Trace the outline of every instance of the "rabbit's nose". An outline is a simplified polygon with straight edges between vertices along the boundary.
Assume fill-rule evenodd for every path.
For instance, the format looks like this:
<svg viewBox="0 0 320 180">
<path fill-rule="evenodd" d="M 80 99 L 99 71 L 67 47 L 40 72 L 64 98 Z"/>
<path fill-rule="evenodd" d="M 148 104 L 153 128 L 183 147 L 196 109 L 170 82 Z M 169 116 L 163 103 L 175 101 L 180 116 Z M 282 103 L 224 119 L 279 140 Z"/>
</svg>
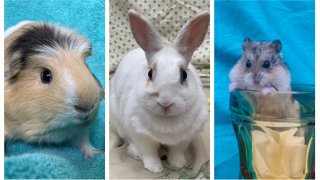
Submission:
<svg viewBox="0 0 320 180">
<path fill-rule="evenodd" d="M 172 105 L 173 104 L 168 97 L 160 97 L 157 103 L 161 106 L 164 107 L 168 107 Z"/>
<path fill-rule="evenodd" d="M 168 102 L 170 101 L 166 101 L 164 102 L 158 102 L 159 105 L 163 107 L 168 107 L 172 105 L 174 103 Z"/>
<path fill-rule="evenodd" d="M 167 107 L 171 105 L 172 103 L 168 97 L 166 96 L 160 96 L 158 99 L 158 104 L 163 107 Z"/>
</svg>

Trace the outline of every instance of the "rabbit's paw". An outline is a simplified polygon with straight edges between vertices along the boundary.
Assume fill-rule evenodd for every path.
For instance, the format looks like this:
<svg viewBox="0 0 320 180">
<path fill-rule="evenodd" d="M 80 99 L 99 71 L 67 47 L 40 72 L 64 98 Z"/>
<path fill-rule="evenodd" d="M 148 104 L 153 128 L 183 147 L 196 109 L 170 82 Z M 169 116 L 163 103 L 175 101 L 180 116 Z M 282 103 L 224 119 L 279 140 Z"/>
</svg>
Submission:
<svg viewBox="0 0 320 180">
<path fill-rule="evenodd" d="M 161 162 L 160 159 L 152 158 L 145 158 L 143 159 L 144 167 L 145 168 L 154 173 L 161 173 L 163 171 L 163 167 Z"/>
<path fill-rule="evenodd" d="M 169 164 L 173 167 L 177 168 L 181 168 L 185 165 L 187 161 L 186 161 L 184 153 L 179 153 L 181 154 L 174 153 L 176 154 L 172 154 L 170 155 L 169 153 L 168 160 Z"/>
<path fill-rule="evenodd" d="M 136 148 L 133 143 L 129 143 L 127 150 L 127 153 L 133 158 L 137 160 L 140 160 L 140 156 Z"/>
</svg>

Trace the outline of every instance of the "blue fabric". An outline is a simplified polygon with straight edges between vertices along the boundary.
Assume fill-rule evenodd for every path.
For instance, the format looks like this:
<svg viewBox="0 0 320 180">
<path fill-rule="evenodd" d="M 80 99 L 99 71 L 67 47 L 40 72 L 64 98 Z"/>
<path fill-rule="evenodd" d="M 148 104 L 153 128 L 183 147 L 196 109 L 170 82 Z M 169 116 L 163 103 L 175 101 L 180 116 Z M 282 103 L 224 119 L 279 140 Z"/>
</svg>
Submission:
<svg viewBox="0 0 320 180">
<path fill-rule="evenodd" d="M 35 0 L 31 1 L 27 0 L 5 0 L 5 30 L 21 21 L 29 20 L 34 21 L 46 21 L 70 28 L 75 30 L 89 39 L 93 45 L 93 55 L 87 61 L 90 68 L 105 88 L 104 76 L 105 72 L 105 53 L 105 41 L 104 37 L 105 29 L 105 9 L 104 0 L 88 0 L 84 1 L 78 0 Z M 89 160 L 84 160 L 83 156 L 79 149 L 68 144 L 57 146 L 32 145 L 17 141 L 11 141 L 6 144 L 5 171 L 5 178 L 74 178 L 78 179 L 83 178 L 95 178 L 104 179 L 105 175 L 105 155 L 103 153 Z M 90 136 L 91 141 L 94 147 L 104 151 L 105 143 L 105 128 L 104 114 L 105 104 L 104 100 L 101 104 L 97 121 L 91 129 Z"/>
<path fill-rule="evenodd" d="M 214 66 L 215 72 L 215 90 L 215 100 L 214 104 L 215 110 L 215 139 L 214 143 L 215 147 L 215 178 L 220 179 L 235 179 L 239 177 L 239 161 L 237 143 L 233 130 L 229 110 L 229 97 L 228 86 L 230 82 L 228 76 L 229 71 L 240 57 L 242 53 L 242 43 L 245 37 L 249 37 L 251 40 L 255 41 L 280 39 L 282 43 L 283 60 L 288 64 L 292 77 L 292 83 L 301 83 L 314 84 L 315 75 L 315 18 L 314 1 L 215 1 L 215 23 L 215 36 L 215 62 Z"/>
</svg>

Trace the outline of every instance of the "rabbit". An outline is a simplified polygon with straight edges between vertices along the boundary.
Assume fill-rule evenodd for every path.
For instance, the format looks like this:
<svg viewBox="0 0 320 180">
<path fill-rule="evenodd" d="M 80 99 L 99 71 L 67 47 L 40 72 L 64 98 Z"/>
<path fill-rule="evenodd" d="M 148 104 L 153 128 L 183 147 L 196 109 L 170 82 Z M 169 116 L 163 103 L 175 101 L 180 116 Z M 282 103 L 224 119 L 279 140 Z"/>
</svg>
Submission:
<svg viewBox="0 0 320 180">
<path fill-rule="evenodd" d="M 158 154 L 159 145 L 164 145 L 168 147 L 168 161 L 171 166 L 178 168 L 183 167 L 186 163 L 185 152 L 193 138 L 200 132 L 205 122 L 208 118 L 208 106 L 201 82 L 196 70 L 190 62 L 194 51 L 202 44 L 208 29 L 210 16 L 208 12 L 204 12 L 195 16 L 183 26 L 172 45 L 165 45 L 161 39 L 159 32 L 156 29 L 145 17 L 132 9 L 128 11 L 129 21 L 132 33 L 137 43 L 141 48 L 135 49 L 131 51 L 124 56 L 111 80 L 110 89 L 110 118 L 112 125 L 114 125 L 118 133 L 128 144 L 127 153 L 133 158 L 142 160 L 144 167 L 150 171 L 158 174 L 164 170 Z"/>
<path fill-rule="evenodd" d="M 70 142 L 79 147 L 84 154 L 84 158 L 88 159 L 102 152 L 91 146 L 89 139 L 89 128 L 95 121 L 98 112 L 100 101 L 103 97 L 103 90 L 101 84 L 97 79 L 90 71 L 85 63 L 85 58 L 91 54 L 92 46 L 89 41 L 72 30 L 48 23 L 28 21 L 24 21 L 8 29 L 5 33 L 4 51 L 5 55 L 4 64 L 4 105 L 5 139 L 18 139 L 28 143 L 49 144 L 60 144 L 66 142 Z"/>
<path fill-rule="evenodd" d="M 245 38 L 242 45 L 243 53 L 241 57 L 231 70 L 229 74 L 231 82 L 229 86 L 229 91 L 233 91 L 237 89 L 254 90 L 258 92 L 246 92 L 245 94 L 253 107 L 256 115 L 259 114 L 265 116 L 270 116 L 280 118 L 294 118 L 296 119 L 300 117 L 300 106 L 290 93 L 291 91 L 291 79 L 290 72 L 286 64 L 282 60 L 282 55 L 281 53 L 282 45 L 280 40 L 274 40 L 270 42 L 262 41 L 252 41 L 248 38 Z"/>
</svg>

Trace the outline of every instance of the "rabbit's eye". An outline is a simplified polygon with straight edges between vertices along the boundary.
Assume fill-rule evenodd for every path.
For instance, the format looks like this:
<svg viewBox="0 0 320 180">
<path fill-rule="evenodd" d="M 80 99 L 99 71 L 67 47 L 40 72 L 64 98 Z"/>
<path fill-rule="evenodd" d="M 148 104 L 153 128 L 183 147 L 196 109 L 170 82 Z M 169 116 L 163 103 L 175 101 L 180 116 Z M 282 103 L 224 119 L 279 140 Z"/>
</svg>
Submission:
<svg viewBox="0 0 320 180">
<path fill-rule="evenodd" d="M 52 79 L 52 75 L 50 70 L 45 68 L 46 69 L 43 69 L 40 75 L 42 83 L 46 84 L 50 83 Z"/>
<path fill-rule="evenodd" d="M 180 72 L 180 76 L 181 82 L 184 82 L 187 78 L 187 72 L 183 69 L 181 69 Z"/>
<path fill-rule="evenodd" d="M 150 80 L 152 80 L 152 76 L 153 72 L 151 68 L 148 73 L 148 76 Z"/>
</svg>

